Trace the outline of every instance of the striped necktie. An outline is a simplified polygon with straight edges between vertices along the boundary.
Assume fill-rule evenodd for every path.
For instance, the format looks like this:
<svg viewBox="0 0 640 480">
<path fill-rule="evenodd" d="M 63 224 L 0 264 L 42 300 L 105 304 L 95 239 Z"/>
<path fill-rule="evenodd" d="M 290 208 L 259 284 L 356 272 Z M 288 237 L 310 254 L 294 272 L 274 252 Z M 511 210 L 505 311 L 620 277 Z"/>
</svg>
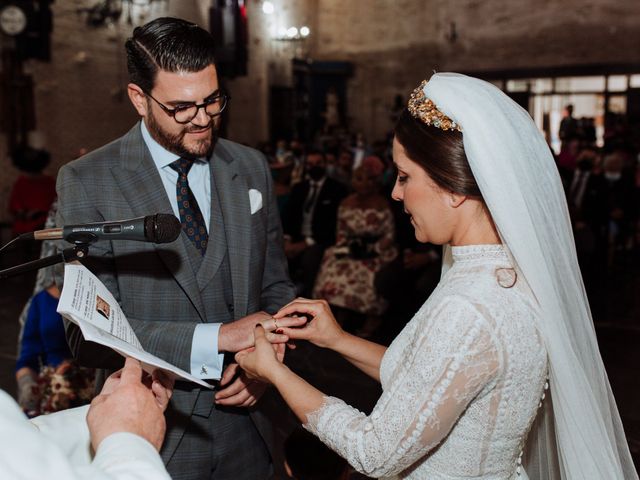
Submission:
<svg viewBox="0 0 640 480">
<path fill-rule="evenodd" d="M 178 173 L 178 179 L 176 183 L 176 193 L 178 206 L 182 228 L 199 252 L 204 256 L 207 246 L 208 238 L 208 234 L 203 216 L 193 193 L 189 186 L 188 179 L 188 174 L 194 162 L 194 159 L 180 158 L 168 165 Z"/>
</svg>

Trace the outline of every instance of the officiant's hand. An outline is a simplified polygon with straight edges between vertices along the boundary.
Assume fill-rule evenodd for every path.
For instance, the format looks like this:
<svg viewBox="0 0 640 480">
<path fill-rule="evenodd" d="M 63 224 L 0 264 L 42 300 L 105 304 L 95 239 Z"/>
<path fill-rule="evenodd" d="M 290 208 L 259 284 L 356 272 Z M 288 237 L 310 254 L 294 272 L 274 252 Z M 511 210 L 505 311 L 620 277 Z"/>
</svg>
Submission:
<svg viewBox="0 0 640 480">
<path fill-rule="evenodd" d="M 324 348 L 334 348 L 345 334 L 344 330 L 340 326 L 332 313 L 328 302 L 324 300 L 311 300 L 303 298 L 298 298 L 285 306 L 273 316 L 283 335 L 287 336 L 292 340 L 307 340 L 317 346 Z M 293 319 L 300 314 L 305 314 L 311 317 L 307 324 L 300 328 L 290 327 L 288 321 Z"/>
<path fill-rule="evenodd" d="M 285 368 L 283 363 L 286 346 L 282 343 L 275 344 L 270 342 L 263 327 L 259 324 L 254 328 L 255 346 L 249 348 L 239 352 L 235 355 L 235 359 L 244 371 L 248 378 L 255 381 L 273 383 L 274 376 L 280 369 Z"/>
<path fill-rule="evenodd" d="M 159 379 L 151 380 L 151 389 L 143 383 L 143 372 L 139 361 L 131 358 L 127 358 L 123 369 L 110 377 L 99 395 L 92 400 L 87 416 L 87 422 L 90 433 L 92 446 L 96 451 L 103 440 L 112 434 L 120 432 L 129 432 L 140 436 L 148 441 L 159 451 L 164 438 L 166 426 L 165 418 L 163 413 L 171 396 L 172 386 L 163 384 Z M 166 377 L 161 380 L 166 381 Z"/>
<path fill-rule="evenodd" d="M 151 375 L 143 370 L 141 372 L 140 380 L 153 394 L 156 400 L 157 405 L 161 408 L 164 413 L 172 396 L 175 381 L 160 369 L 155 369 Z M 110 375 L 106 380 L 99 395 L 110 395 L 117 389 L 120 384 L 125 368 L 123 368 Z M 132 358 L 128 357 L 125 361 L 125 367 L 131 370 L 131 366 L 127 367 L 127 363 L 139 362 Z"/>
</svg>

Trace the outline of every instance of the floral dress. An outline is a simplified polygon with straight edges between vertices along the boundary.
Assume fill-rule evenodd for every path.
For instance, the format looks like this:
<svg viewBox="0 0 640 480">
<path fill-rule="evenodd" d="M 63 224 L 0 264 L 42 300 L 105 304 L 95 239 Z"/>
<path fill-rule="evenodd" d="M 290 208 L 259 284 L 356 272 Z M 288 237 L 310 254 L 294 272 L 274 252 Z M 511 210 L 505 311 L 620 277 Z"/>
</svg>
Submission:
<svg viewBox="0 0 640 480">
<path fill-rule="evenodd" d="M 380 315 L 387 309 L 387 302 L 377 294 L 374 282 L 376 274 L 383 266 L 393 260 L 397 255 L 394 239 L 394 220 L 390 208 L 359 208 L 341 205 L 338 212 L 337 236 L 336 245 L 326 250 L 313 292 L 314 298 L 323 298 L 333 305 L 370 315 Z"/>
</svg>

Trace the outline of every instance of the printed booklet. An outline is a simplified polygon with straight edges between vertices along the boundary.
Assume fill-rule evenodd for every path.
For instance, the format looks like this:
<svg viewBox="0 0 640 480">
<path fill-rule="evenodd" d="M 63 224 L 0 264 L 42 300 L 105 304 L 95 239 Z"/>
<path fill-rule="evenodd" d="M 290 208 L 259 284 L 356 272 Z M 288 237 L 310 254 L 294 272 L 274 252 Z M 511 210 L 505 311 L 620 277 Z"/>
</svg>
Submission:
<svg viewBox="0 0 640 480">
<path fill-rule="evenodd" d="M 140 360 L 145 371 L 150 372 L 158 368 L 173 376 L 176 380 L 185 379 L 211 389 L 213 387 L 204 381 L 177 367 L 145 351 L 141 345 L 118 303 L 110 292 L 100 280 L 84 266 L 78 263 L 65 264 L 64 283 L 57 311 L 70 321 L 78 325 L 84 336 L 85 340 L 94 342 L 109 347 L 124 356 L 129 356 Z"/>
</svg>

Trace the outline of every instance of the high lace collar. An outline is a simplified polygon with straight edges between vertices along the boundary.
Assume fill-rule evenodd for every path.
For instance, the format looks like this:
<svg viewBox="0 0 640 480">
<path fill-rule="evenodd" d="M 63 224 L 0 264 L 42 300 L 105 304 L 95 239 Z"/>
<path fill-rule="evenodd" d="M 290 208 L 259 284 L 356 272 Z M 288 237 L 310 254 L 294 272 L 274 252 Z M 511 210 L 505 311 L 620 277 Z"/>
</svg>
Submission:
<svg viewBox="0 0 640 480">
<path fill-rule="evenodd" d="M 475 245 L 455 246 L 451 247 L 451 252 L 454 263 L 461 263 L 481 261 L 495 261 L 511 263 L 507 249 L 503 244 L 481 244 L 479 245 Z"/>
</svg>

